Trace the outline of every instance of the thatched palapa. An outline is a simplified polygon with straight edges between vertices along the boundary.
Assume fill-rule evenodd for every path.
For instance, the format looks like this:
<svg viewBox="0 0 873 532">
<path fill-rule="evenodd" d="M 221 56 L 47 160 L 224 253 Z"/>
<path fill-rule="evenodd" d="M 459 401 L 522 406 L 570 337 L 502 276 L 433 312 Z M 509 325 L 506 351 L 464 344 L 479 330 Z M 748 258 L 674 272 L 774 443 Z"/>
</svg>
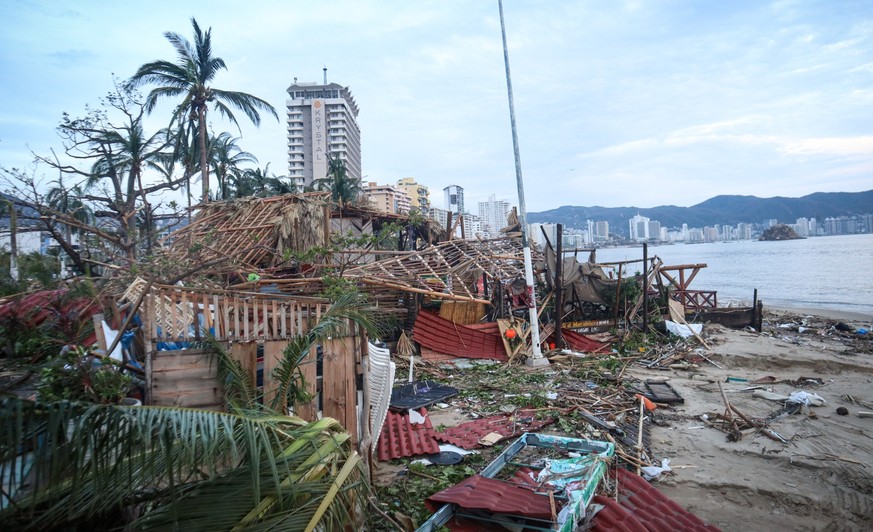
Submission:
<svg viewBox="0 0 873 532">
<path fill-rule="evenodd" d="M 222 202 L 211 202 L 202 207 L 190 225 L 172 233 L 171 253 L 186 254 L 193 249 L 198 249 L 204 262 L 225 257 L 234 259 L 238 264 L 252 269 L 270 267 L 287 260 L 286 251 L 303 252 L 313 247 L 326 245 L 328 234 L 326 223 L 329 217 L 329 193 L 305 193 L 263 198 L 251 198 Z"/>
</svg>

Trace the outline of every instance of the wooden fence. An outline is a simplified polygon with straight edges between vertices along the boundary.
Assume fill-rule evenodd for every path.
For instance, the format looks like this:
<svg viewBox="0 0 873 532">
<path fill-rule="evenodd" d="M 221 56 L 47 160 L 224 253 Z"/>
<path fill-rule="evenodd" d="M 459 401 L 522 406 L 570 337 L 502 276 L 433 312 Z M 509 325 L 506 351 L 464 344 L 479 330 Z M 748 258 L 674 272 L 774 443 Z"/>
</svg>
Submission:
<svg viewBox="0 0 873 532">
<path fill-rule="evenodd" d="M 197 349 L 188 350 L 162 351 L 155 354 L 152 365 L 151 386 L 151 404 L 157 406 L 171 406 L 197 408 L 212 410 L 224 410 L 224 394 L 216 372 L 217 367 L 210 352 Z"/>
<path fill-rule="evenodd" d="M 155 349 L 156 343 L 203 341 L 210 335 L 228 350 L 231 356 L 249 376 L 251 385 L 262 390 L 267 405 L 275 398 L 278 386 L 272 374 L 281 361 L 291 339 L 310 330 L 328 310 L 329 304 L 325 300 L 313 298 L 291 298 L 276 294 L 211 292 L 158 285 L 152 288 L 144 298 L 140 311 L 146 355 L 147 400 L 153 405 L 216 409 L 224 409 L 224 391 L 217 375 L 217 365 L 210 351 L 199 349 L 159 351 Z M 293 405 L 294 414 L 309 421 L 317 420 L 319 414 L 339 420 L 356 441 L 359 433 L 359 391 L 362 372 L 362 358 L 366 353 L 366 336 L 351 327 L 348 335 L 327 339 L 322 343 L 320 358 L 316 346 L 309 351 L 299 365 L 311 401 Z M 258 377 L 258 369 L 262 369 L 260 383 Z"/>
<path fill-rule="evenodd" d="M 155 286 L 146 296 L 141 311 L 144 316 L 143 325 L 148 341 L 198 341 L 203 339 L 207 332 L 220 341 L 260 341 L 292 338 L 308 330 L 330 306 L 326 300 L 318 298 L 293 298 L 277 294 L 249 293 L 225 293 L 201 291 L 171 287 Z"/>
</svg>

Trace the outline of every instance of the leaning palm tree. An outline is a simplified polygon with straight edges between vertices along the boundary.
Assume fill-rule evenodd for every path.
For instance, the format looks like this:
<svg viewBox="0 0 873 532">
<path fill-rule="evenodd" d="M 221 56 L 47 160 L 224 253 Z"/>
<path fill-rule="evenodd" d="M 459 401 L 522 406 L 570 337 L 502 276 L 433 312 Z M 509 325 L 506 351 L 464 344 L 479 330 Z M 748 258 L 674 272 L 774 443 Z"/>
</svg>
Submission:
<svg viewBox="0 0 873 532">
<path fill-rule="evenodd" d="M 147 96 L 146 109 L 150 113 L 162 97 L 183 97 L 182 102 L 177 106 L 172 118 L 173 122 L 186 120 L 199 123 L 200 168 L 202 173 L 203 203 L 207 202 L 209 195 L 209 168 L 207 162 L 207 145 L 206 116 L 210 104 L 222 115 L 240 127 L 230 107 L 242 111 L 257 127 L 261 120 L 259 111 L 269 111 L 278 121 L 279 117 L 274 107 L 265 101 L 250 94 L 242 92 L 220 90 L 210 86 L 219 70 L 227 68 L 223 59 L 213 55 L 211 39 L 211 28 L 204 33 L 193 17 L 194 45 L 177 33 L 167 31 L 165 35 L 177 52 L 177 63 L 159 60 L 142 65 L 129 81 L 132 86 L 157 85 Z"/>
</svg>

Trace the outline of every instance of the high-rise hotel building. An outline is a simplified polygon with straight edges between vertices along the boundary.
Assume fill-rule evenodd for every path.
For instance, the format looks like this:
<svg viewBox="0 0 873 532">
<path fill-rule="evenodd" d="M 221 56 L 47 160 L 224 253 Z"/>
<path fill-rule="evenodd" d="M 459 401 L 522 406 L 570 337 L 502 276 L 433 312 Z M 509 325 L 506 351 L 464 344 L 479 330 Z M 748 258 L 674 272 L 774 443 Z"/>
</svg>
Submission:
<svg viewBox="0 0 873 532">
<path fill-rule="evenodd" d="M 361 165 L 360 131 L 357 121 L 359 109 L 349 89 L 336 83 L 297 82 L 296 77 L 294 82 L 287 90 L 289 96 L 287 100 L 289 176 L 302 186 L 310 186 L 314 180 L 326 178 L 328 168 L 328 156 L 345 161 L 349 177 L 357 179 L 362 178 Z"/>
</svg>

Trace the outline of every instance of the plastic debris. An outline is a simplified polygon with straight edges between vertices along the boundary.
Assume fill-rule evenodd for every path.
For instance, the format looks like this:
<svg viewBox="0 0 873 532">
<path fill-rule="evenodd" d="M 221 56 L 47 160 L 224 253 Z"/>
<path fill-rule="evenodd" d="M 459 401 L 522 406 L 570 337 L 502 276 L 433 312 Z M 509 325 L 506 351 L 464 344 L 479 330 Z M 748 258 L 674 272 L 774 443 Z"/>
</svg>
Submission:
<svg viewBox="0 0 873 532">
<path fill-rule="evenodd" d="M 650 481 L 658 477 L 663 473 L 667 472 L 671 472 L 673 470 L 669 467 L 670 459 L 668 458 L 664 458 L 661 463 L 661 466 L 647 466 L 641 468 L 642 475 L 645 480 Z"/>
<path fill-rule="evenodd" d="M 810 406 L 821 406 L 825 404 L 825 400 L 817 394 L 804 391 L 795 391 L 788 396 L 787 402 L 792 403 L 798 403 Z"/>
</svg>

